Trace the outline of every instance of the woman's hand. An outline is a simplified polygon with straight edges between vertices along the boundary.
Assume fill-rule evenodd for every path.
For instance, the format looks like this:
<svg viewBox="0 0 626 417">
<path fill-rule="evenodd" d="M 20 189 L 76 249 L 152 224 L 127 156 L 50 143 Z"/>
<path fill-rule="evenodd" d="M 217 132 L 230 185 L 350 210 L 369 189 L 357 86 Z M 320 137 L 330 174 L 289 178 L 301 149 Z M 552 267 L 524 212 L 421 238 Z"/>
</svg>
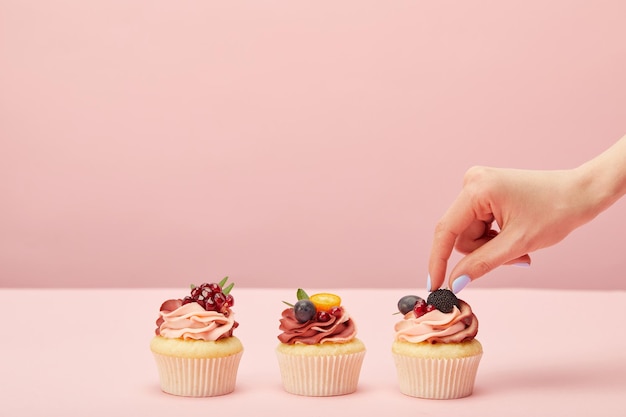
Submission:
<svg viewBox="0 0 626 417">
<path fill-rule="evenodd" d="M 436 226 L 429 264 L 430 291 L 439 288 L 444 282 L 447 264 L 453 248 L 466 255 L 452 270 L 450 287 L 456 293 L 472 280 L 479 278 L 499 266 L 505 264 L 531 265 L 530 252 L 558 243 L 572 231 L 595 216 L 592 203 L 581 193 L 578 171 L 538 171 L 474 167 L 466 172 L 462 191 Z"/>
<path fill-rule="evenodd" d="M 606 151 L 576 169 L 555 171 L 539 171 L 476 167 L 470 168 L 465 174 L 463 187 L 457 198 L 437 224 L 429 260 L 428 292 L 439 288 L 444 284 L 448 260 L 454 248 L 465 255 L 451 271 L 449 286 L 456 294 L 473 280 L 481 277 L 500 265 L 508 264 L 531 265 L 529 253 L 558 243 L 575 229 L 594 218 L 626 193 L 626 135 Z"/>
</svg>

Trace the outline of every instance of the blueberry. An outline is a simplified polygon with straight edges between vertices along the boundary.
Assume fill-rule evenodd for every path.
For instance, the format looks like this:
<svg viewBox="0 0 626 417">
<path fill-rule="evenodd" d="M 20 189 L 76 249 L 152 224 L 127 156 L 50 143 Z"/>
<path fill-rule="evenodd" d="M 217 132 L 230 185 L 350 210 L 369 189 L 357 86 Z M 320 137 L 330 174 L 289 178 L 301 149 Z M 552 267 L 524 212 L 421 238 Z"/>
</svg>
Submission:
<svg viewBox="0 0 626 417">
<path fill-rule="evenodd" d="M 398 302 L 398 309 L 402 314 L 406 314 L 411 311 L 412 311 L 415 306 L 419 300 L 422 300 L 422 298 L 414 295 L 406 295 L 401 298 Z"/>
<path fill-rule="evenodd" d="M 296 320 L 300 323 L 304 323 L 314 318 L 316 314 L 316 308 L 314 304 L 310 300 L 306 299 L 303 299 L 296 302 L 294 306 L 294 312 Z"/>
</svg>

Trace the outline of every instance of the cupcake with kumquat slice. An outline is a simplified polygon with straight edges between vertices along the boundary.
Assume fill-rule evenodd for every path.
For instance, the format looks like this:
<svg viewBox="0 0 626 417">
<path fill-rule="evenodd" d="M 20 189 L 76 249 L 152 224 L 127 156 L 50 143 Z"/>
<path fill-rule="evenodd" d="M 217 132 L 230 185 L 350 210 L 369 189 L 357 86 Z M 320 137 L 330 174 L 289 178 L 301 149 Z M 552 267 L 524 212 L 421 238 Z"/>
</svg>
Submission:
<svg viewBox="0 0 626 417">
<path fill-rule="evenodd" d="M 356 336 L 357 330 L 354 321 L 341 304 L 341 297 L 330 293 L 318 293 L 309 297 L 304 290 L 300 289 L 297 292 L 297 301 L 294 305 L 284 302 L 290 306 L 283 311 L 279 328 L 282 332 L 278 337 L 280 343 L 276 349 L 283 387 L 289 393 L 306 396 L 332 396 L 348 394 L 356 391 L 362 363 L 366 352 L 365 345 Z"/>
</svg>

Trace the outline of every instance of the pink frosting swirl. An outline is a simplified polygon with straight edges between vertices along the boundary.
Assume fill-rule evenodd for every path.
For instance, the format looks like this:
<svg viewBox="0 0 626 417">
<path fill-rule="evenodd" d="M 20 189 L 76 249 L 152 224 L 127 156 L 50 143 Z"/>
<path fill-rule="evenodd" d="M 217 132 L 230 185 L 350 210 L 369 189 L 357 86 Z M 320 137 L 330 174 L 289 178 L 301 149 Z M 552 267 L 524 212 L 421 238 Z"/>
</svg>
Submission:
<svg viewBox="0 0 626 417">
<path fill-rule="evenodd" d="M 232 336 L 232 332 L 235 326 L 234 314 L 230 309 L 224 314 L 214 311 L 208 311 L 198 304 L 194 302 L 182 305 L 182 300 L 173 300 L 168 300 L 161 306 L 159 318 L 156 323 L 157 327 L 155 333 L 166 338 L 176 338 L 211 341 L 215 341 L 223 338 Z"/>
<path fill-rule="evenodd" d="M 332 316 L 328 322 L 322 322 L 313 320 L 303 323 L 298 322 L 295 317 L 293 307 L 283 310 L 279 328 L 282 332 L 278 337 L 281 343 L 290 344 L 309 344 L 307 345 L 322 343 L 343 343 L 348 342 L 354 339 L 356 335 L 356 327 L 354 322 L 344 308 L 341 316 L 339 318 Z"/>
<path fill-rule="evenodd" d="M 411 311 L 406 314 L 403 320 L 395 324 L 395 339 L 399 341 L 403 341 L 415 343 L 426 341 L 430 343 L 458 343 L 471 340 L 476 336 L 478 329 L 478 321 L 470 306 L 465 302 L 459 299 L 460 309 L 455 306 L 452 312 L 448 313 L 444 313 L 436 309 L 418 317 Z"/>
</svg>

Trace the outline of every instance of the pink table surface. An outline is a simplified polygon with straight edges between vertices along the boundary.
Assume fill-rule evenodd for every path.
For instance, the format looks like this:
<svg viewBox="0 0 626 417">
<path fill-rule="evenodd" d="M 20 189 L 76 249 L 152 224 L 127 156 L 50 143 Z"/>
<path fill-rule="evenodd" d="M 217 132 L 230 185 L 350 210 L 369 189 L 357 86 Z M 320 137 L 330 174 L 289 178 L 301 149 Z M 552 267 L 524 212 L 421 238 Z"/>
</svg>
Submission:
<svg viewBox="0 0 626 417">
<path fill-rule="evenodd" d="M 466 289 L 460 296 L 472 305 L 480 321 L 479 339 L 485 350 L 472 397 L 455 400 L 427 400 L 408 397 L 398 391 L 395 370 L 390 351 L 393 324 L 399 318 L 393 314 L 398 297 L 415 291 L 396 289 L 331 289 L 342 296 L 344 305 L 356 320 L 360 337 L 368 348 L 357 393 L 345 396 L 324 398 L 299 397 L 282 391 L 274 350 L 277 344 L 278 318 L 284 306 L 280 300 L 294 301 L 296 290 L 237 288 L 233 291 L 236 301 L 235 309 L 240 326 L 236 332 L 245 347 L 235 392 L 227 396 L 210 398 L 185 398 L 168 395 L 160 391 L 157 373 L 148 345 L 153 334 L 158 308 L 164 299 L 186 295 L 186 288 L 179 289 L 47 290 L 0 289 L 2 332 L 0 348 L 0 415 L 7 416 L 108 416 L 112 415 L 173 416 L 218 415 L 227 416 L 335 416 L 340 415 L 527 416 L 626 416 L 626 292 L 592 292 L 506 289 Z"/>
</svg>

